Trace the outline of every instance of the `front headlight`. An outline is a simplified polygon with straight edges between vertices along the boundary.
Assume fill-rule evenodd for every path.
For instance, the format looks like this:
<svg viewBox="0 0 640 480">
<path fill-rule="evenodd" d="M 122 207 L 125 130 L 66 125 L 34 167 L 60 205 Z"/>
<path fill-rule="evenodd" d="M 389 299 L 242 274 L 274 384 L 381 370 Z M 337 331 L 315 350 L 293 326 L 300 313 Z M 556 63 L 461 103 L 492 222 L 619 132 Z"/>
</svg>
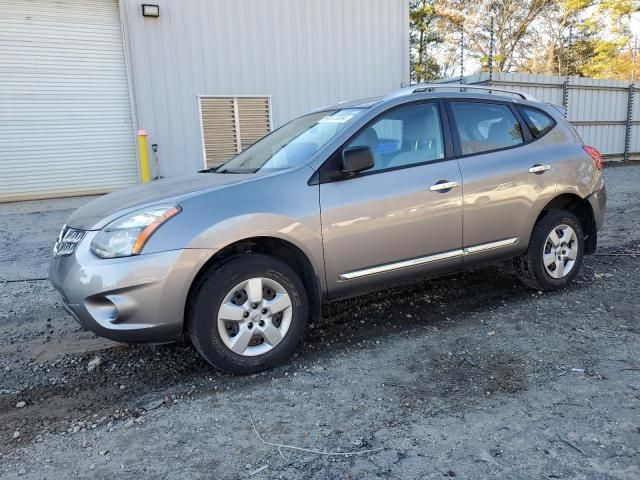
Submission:
<svg viewBox="0 0 640 480">
<path fill-rule="evenodd" d="M 112 222 L 106 226 L 96 235 L 91 244 L 91 251 L 96 255 L 102 258 L 111 258 L 131 256 L 140 254 L 144 246 L 153 233 L 163 224 L 182 210 L 179 205 L 160 205 L 139 210 L 124 216 Z"/>
</svg>

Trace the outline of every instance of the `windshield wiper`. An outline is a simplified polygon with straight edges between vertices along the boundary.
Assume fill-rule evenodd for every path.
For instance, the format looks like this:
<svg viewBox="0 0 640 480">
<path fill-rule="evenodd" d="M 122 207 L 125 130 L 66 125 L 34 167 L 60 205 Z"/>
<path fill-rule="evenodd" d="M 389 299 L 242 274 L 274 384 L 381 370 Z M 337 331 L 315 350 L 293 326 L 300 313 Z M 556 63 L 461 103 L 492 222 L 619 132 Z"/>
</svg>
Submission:
<svg viewBox="0 0 640 480">
<path fill-rule="evenodd" d="M 217 169 L 221 166 L 215 166 L 217 167 L 213 167 L 201 170 L 196 173 L 212 173 L 217 172 Z"/>
<path fill-rule="evenodd" d="M 224 165 L 220 165 L 206 169 L 198 171 L 198 173 L 208 173 L 231 174 L 250 174 L 257 173 L 261 168 L 249 169 L 228 169 L 230 168 L 223 169 Z"/>
<path fill-rule="evenodd" d="M 251 174 L 255 173 L 260 169 L 225 169 L 223 170 L 218 167 L 210 169 L 202 171 L 205 172 L 212 173 L 227 174 Z"/>
<path fill-rule="evenodd" d="M 228 174 L 239 174 L 252 173 L 255 171 L 245 170 L 226 169 L 224 170 L 220 170 L 215 172 L 215 173 Z"/>
</svg>

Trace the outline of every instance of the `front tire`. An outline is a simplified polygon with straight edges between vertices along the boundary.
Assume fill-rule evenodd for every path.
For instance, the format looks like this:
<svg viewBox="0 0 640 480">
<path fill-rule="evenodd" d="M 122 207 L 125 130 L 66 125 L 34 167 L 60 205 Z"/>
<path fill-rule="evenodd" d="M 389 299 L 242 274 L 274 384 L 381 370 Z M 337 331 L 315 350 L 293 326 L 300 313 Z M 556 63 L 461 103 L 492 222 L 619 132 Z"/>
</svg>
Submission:
<svg viewBox="0 0 640 480">
<path fill-rule="evenodd" d="M 187 321 L 188 331 L 193 344 L 207 362 L 224 371 L 235 374 L 249 374 L 276 366 L 289 361 L 301 339 L 308 319 L 308 299 L 303 283 L 295 271 L 282 261 L 263 254 L 244 254 L 234 258 L 204 274 L 196 287 Z"/>
<path fill-rule="evenodd" d="M 584 252 L 584 235 L 582 227 L 576 216 L 570 212 L 563 210 L 551 210 L 538 221 L 533 230 L 527 252 L 514 260 L 514 267 L 521 282 L 528 287 L 543 291 L 554 291 L 566 287 L 577 275 L 583 260 Z"/>
</svg>

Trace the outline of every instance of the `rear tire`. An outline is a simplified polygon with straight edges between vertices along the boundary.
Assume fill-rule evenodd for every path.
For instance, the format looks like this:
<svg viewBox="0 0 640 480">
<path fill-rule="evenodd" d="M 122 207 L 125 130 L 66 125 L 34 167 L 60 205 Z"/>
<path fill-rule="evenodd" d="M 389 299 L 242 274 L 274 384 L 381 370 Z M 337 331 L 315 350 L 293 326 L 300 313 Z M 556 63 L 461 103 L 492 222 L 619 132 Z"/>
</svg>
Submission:
<svg viewBox="0 0 640 480">
<path fill-rule="evenodd" d="M 527 252 L 513 261 L 516 273 L 522 283 L 531 288 L 543 291 L 554 291 L 566 287 L 575 277 L 578 273 L 584 257 L 584 235 L 581 224 L 575 215 L 565 210 L 551 210 L 542 217 L 534 227 Z"/>
<path fill-rule="evenodd" d="M 301 340 L 308 318 L 308 299 L 303 283 L 295 271 L 282 261 L 262 254 L 242 254 L 205 273 L 199 282 L 192 297 L 187 322 L 187 327 L 192 343 L 205 360 L 220 370 L 235 374 L 248 374 L 277 366 L 289 360 Z"/>
</svg>

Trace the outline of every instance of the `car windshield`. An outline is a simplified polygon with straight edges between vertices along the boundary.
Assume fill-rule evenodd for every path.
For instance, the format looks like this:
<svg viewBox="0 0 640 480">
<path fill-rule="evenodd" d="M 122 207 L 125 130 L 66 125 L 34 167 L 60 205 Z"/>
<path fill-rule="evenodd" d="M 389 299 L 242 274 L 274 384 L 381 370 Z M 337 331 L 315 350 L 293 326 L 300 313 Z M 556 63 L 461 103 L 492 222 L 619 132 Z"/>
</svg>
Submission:
<svg viewBox="0 0 640 480">
<path fill-rule="evenodd" d="M 356 119 L 365 110 L 350 108 L 312 113 L 298 118 L 285 125 L 266 136 L 215 170 L 216 173 L 254 173 L 261 170 L 278 170 L 290 168 L 305 163 L 317 151 L 339 132 Z"/>
</svg>

